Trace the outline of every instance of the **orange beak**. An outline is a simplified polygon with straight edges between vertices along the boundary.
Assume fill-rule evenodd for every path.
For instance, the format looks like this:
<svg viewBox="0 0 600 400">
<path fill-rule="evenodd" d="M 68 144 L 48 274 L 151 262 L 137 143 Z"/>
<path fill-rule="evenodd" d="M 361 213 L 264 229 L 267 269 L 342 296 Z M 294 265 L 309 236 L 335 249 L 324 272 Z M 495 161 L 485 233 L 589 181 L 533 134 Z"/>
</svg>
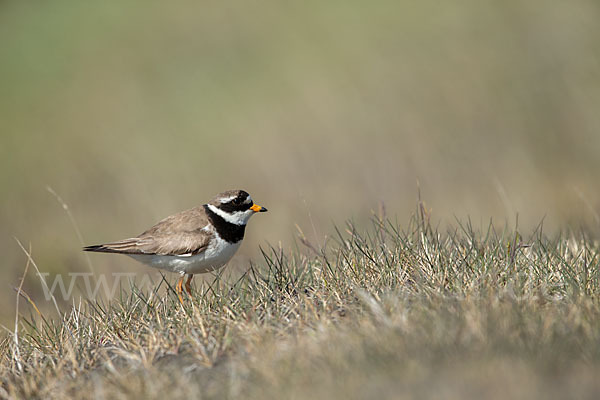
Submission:
<svg viewBox="0 0 600 400">
<path fill-rule="evenodd" d="M 257 212 L 266 212 L 269 211 L 265 208 L 256 204 L 253 204 L 250 208 L 252 211 Z"/>
</svg>

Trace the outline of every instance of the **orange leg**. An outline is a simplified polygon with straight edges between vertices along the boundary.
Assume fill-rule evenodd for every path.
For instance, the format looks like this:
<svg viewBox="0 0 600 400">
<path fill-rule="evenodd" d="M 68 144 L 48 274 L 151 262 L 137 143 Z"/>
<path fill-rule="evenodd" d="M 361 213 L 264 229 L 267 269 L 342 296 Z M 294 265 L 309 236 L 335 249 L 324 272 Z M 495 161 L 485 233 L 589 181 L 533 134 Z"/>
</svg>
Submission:
<svg viewBox="0 0 600 400">
<path fill-rule="evenodd" d="M 176 286 L 176 291 L 180 302 L 183 306 L 183 299 L 182 294 L 183 290 L 182 286 L 183 286 L 184 275 L 182 275 L 179 279 Z"/>
<path fill-rule="evenodd" d="M 185 284 L 185 288 L 187 293 L 191 296 L 192 295 L 191 290 L 191 282 L 193 278 L 193 274 L 188 274 L 188 278 Z M 182 278 L 183 280 L 183 277 Z"/>
</svg>

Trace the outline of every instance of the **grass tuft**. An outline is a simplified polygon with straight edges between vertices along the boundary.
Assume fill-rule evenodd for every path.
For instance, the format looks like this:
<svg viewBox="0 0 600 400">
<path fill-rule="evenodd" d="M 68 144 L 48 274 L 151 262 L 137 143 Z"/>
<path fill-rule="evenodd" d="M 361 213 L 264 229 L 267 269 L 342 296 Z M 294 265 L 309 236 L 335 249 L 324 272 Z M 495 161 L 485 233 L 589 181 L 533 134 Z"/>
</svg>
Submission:
<svg viewBox="0 0 600 400">
<path fill-rule="evenodd" d="M 324 248 L 311 244 L 302 233 L 298 239 L 308 250 L 264 247 L 260 264 L 252 264 L 241 278 L 229 281 L 222 273 L 198 288 L 183 308 L 163 278 L 150 292 L 134 285 L 113 299 L 83 302 L 62 313 L 62 318 L 21 317 L 18 332 L 2 337 L 0 369 L 2 398 L 176 398 L 183 397 L 222 398 L 456 398 L 595 398 L 600 391 L 600 268 L 599 243 L 583 233 L 564 233 L 552 238 L 544 236 L 541 225 L 527 237 L 517 230 L 497 230 L 491 222 L 485 229 L 474 229 L 470 221 L 460 222 L 444 233 L 432 225 L 424 208 L 405 227 L 381 216 L 373 218 L 371 228 L 361 231 L 351 223 L 336 229 Z"/>
</svg>

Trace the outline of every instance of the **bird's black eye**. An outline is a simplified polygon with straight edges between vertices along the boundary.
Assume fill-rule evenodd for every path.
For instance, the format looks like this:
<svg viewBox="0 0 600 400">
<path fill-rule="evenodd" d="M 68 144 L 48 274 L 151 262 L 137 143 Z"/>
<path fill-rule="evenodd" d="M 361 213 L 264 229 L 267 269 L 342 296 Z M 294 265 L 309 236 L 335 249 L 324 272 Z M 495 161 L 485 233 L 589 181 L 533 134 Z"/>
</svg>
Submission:
<svg viewBox="0 0 600 400">
<path fill-rule="evenodd" d="M 235 205 L 240 205 L 242 202 L 240 198 L 238 198 L 240 197 L 236 198 L 231 202 Z"/>
</svg>

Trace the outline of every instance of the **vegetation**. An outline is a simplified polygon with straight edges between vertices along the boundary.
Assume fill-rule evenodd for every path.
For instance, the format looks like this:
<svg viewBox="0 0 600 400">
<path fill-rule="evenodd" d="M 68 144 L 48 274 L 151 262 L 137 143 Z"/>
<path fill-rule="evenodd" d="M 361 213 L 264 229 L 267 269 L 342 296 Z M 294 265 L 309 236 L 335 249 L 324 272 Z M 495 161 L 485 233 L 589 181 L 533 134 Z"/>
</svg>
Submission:
<svg viewBox="0 0 600 400">
<path fill-rule="evenodd" d="M 382 218 L 374 218 L 371 229 L 361 232 L 351 223 L 332 236 L 323 250 L 300 235 L 303 250 L 272 248 L 263 251 L 264 261 L 251 267 L 241 278 L 230 282 L 216 274 L 211 285 L 200 285 L 183 308 L 165 279 L 148 293 L 134 286 L 116 299 L 75 305 L 58 320 L 34 314 L 20 319 L 18 337 L 6 335 L 2 341 L 1 396 L 7 398 L 292 398 L 523 398 L 597 398 L 600 388 L 600 246 L 583 233 L 564 233 L 552 238 L 544 236 L 541 224 L 531 235 L 524 238 L 518 230 L 498 230 L 492 224 L 477 230 L 467 221 L 444 233 L 435 228 L 422 211 L 406 225 Z"/>
<path fill-rule="evenodd" d="M 305 398 L 600 398 L 599 369 L 600 105 L 600 2 L 596 0 L 483 1 L 479 0 L 246 2 L 72 1 L 34 2 L 7 0 L 0 3 L 0 272 L 4 288 L 0 295 L 0 398 Z M 48 299 L 36 273 L 46 274 L 50 287 L 55 277 L 101 278 L 147 270 L 125 257 L 86 257 L 81 246 L 138 234 L 162 217 L 201 204 L 220 191 L 243 187 L 271 212 L 250 224 L 243 247 L 222 274 L 196 280 L 195 294 L 181 308 L 170 287 L 172 275 L 148 284 L 135 280 L 109 296 L 80 301 L 73 295 Z M 421 188 L 440 223 L 431 224 L 423 208 L 411 219 L 416 186 Z M 377 216 L 369 226 L 369 210 L 381 200 L 397 221 Z M 306 231 L 294 239 L 294 224 Z M 79 280 L 74 295 L 89 282 Z M 324 243 L 325 232 L 336 232 Z"/>
</svg>

